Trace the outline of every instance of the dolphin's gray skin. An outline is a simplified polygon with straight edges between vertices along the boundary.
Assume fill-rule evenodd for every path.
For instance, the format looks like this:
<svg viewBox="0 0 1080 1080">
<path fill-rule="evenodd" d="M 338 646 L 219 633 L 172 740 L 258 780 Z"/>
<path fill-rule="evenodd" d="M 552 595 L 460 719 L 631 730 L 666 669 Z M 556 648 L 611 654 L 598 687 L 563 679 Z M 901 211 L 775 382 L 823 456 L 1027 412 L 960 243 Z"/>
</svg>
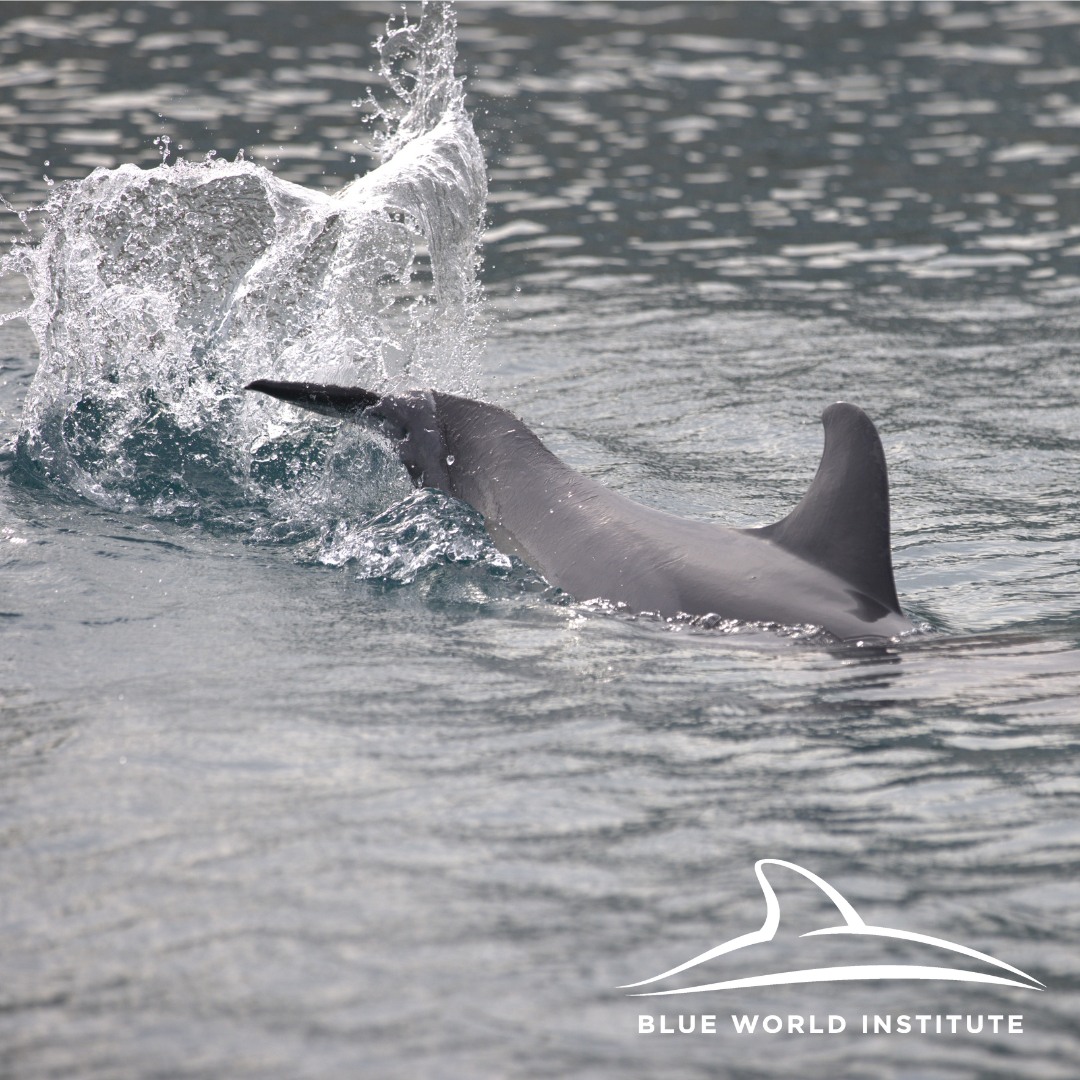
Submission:
<svg viewBox="0 0 1080 1080">
<path fill-rule="evenodd" d="M 742 621 L 818 625 L 842 640 L 891 638 L 911 629 L 896 595 L 890 552 L 888 486 L 883 449 L 872 422 L 857 406 L 837 402 L 824 411 L 825 445 L 820 467 L 805 497 L 789 515 L 771 526 L 742 529 L 683 519 L 640 505 L 573 470 L 548 451 L 529 427 L 500 407 L 435 391 L 382 396 L 366 390 L 306 383 L 259 380 L 246 387 L 324 414 L 348 417 L 380 429 L 392 440 L 415 484 L 453 494 L 478 510 L 499 548 L 517 555 L 578 600 L 599 598 L 665 616 L 713 614 Z"/>
</svg>

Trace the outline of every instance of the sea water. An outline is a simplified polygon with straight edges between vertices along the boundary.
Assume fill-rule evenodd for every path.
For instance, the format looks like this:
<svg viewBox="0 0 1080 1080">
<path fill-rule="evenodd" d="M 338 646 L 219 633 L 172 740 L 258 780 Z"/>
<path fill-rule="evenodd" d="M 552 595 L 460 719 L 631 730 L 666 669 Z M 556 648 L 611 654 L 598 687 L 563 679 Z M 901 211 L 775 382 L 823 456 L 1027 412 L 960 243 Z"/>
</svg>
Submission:
<svg viewBox="0 0 1080 1080">
<path fill-rule="evenodd" d="M 1078 1069 L 1078 705 L 1076 300 L 1080 297 L 1080 17 L 1072 4 L 532 4 L 410 9 L 372 5 L 49 5 L 0 11 L 0 192 L 8 206 L 0 333 L 0 633 L 0 1074 L 13 1077 L 1064 1076 Z M 833 399 L 855 400 L 879 425 L 890 467 L 897 590 L 920 632 L 888 650 L 838 649 L 809 632 L 636 618 L 570 600 L 493 546 L 474 512 L 437 493 L 415 492 L 378 438 L 240 391 L 254 377 L 440 387 L 506 404 L 575 467 L 652 506 L 733 525 L 779 519 L 810 483 L 821 446 L 819 413 Z M 938 938 L 1014 966 L 1046 989 L 932 979 L 794 983 L 638 999 L 629 988 L 763 926 L 767 909 L 754 864 L 781 859 L 828 881 L 868 924 Z M 835 904 L 796 871 L 770 870 L 781 914 L 775 937 L 638 990 L 744 980 L 796 969 L 939 963 L 908 940 L 799 935 L 841 922 Z M 1002 971 L 953 951 L 953 967 Z"/>
</svg>

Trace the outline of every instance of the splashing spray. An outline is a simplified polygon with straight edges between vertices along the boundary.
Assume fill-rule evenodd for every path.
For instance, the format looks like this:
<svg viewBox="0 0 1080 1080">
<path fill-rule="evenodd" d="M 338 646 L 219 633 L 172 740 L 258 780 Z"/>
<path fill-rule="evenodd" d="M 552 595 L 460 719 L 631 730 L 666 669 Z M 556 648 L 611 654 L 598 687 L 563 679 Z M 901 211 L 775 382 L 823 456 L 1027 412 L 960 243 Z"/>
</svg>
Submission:
<svg viewBox="0 0 1080 1080">
<path fill-rule="evenodd" d="M 417 23 L 405 23 L 380 40 L 381 74 L 395 95 L 380 107 L 380 166 L 331 196 L 291 184 L 248 160 L 175 160 L 168 135 L 157 138 L 163 164 L 147 171 L 128 164 L 52 188 L 40 240 L 19 241 L 0 268 L 27 275 L 33 299 L 22 314 L 37 339 L 42 360 L 26 401 L 16 449 L 21 467 L 105 506 L 172 516 L 234 518 L 253 495 L 278 509 L 289 496 L 289 469 L 263 475 L 254 465 L 275 445 L 286 456 L 316 451 L 289 431 L 290 420 L 241 398 L 238 388 L 254 377 L 329 379 L 390 389 L 412 384 L 476 394 L 482 333 L 478 248 L 487 190 L 482 152 L 465 110 L 463 84 L 455 75 L 455 15 L 448 4 L 429 3 Z"/>
</svg>

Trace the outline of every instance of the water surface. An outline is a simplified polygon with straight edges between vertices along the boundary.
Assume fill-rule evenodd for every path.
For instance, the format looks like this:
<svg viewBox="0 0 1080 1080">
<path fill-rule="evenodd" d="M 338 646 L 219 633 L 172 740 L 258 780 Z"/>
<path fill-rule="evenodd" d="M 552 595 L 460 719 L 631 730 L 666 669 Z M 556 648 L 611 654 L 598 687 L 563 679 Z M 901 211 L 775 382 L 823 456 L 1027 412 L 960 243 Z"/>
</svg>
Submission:
<svg viewBox="0 0 1080 1080">
<path fill-rule="evenodd" d="M 7 239 L 46 238 L 31 261 L 51 302 L 0 326 L 0 556 L 0 898 L 0 1074 L 16 1077 L 270 1076 L 475 1077 L 1066 1077 L 1079 1068 L 1076 724 L 1080 687 L 1076 474 L 1080 417 L 1073 306 L 1080 293 L 1080 11 L 1073 4 L 465 4 L 458 10 L 457 69 L 486 164 L 486 204 L 462 125 L 432 152 L 456 162 L 436 199 L 403 167 L 379 190 L 413 209 L 393 214 L 357 180 L 387 151 L 368 115 L 403 111 L 374 46 L 393 10 L 376 5 L 112 5 L 18 5 L 0 13 L 0 192 L 15 212 L 0 218 Z M 878 422 L 890 467 L 897 590 L 921 632 L 886 651 L 835 649 L 820 639 L 728 624 L 715 630 L 610 614 L 572 603 L 491 546 L 474 515 L 436 494 L 415 495 L 381 444 L 238 392 L 257 375 L 430 382 L 509 405 L 571 463 L 647 504 L 741 526 L 777 520 L 802 496 L 821 453 L 820 410 L 839 397 L 857 402 Z M 953 983 L 841 983 L 644 1000 L 618 990 L 760 925 L 765 912 L 752 867 L 761 858 L 787 859 L 826 878 L 871 922 L 957 941 L 1031 973 L 1046 991 Z M 842 1036 L 638 1036 L 639 1013 L 845 1015 Z M 1023 1035 L 859 1035 L 861 1014 L 1023 1014 Z M 819 895 L 776 872 L 786 930 L 769 962 L 783 964 L 831 914 Z M 471 205 L 484 221 L 483 306 L 472 287 Z M 29 305 L 27 278 L 11 272 L 0 284 L 3 312 Z M 80 244 L 118 238 L 123 258 L 98 261 Z M 234 286 L 267 251 L 263 275 L 240 303 Z M 431 209 L 444 196 L 463 200 L 445 219 Z M 875 961 L 911 960 L 894 942 Z M 823 945 L 801 955 L 843 963 Z M 445 96 L 432 117 L 458 116 Z"/>
</svg>

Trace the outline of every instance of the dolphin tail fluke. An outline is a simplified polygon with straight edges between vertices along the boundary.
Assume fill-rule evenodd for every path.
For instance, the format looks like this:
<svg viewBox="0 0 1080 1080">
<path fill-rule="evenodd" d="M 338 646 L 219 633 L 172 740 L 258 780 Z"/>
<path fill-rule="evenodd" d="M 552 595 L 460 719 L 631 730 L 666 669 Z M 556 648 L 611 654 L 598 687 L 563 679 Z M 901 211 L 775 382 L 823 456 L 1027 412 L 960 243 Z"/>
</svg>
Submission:
<svg viewBox="0 0 1080 1080">
<path fill-rule="evenodd" d="M 353 417 L 375 406 L 382 399 L 379 394 L 360 388 L 301 382 L 280 381 L 261 379 L 249 383 L 244 389 L 260 392 L 321 414 L 337 417 Z"/>
</svg>

